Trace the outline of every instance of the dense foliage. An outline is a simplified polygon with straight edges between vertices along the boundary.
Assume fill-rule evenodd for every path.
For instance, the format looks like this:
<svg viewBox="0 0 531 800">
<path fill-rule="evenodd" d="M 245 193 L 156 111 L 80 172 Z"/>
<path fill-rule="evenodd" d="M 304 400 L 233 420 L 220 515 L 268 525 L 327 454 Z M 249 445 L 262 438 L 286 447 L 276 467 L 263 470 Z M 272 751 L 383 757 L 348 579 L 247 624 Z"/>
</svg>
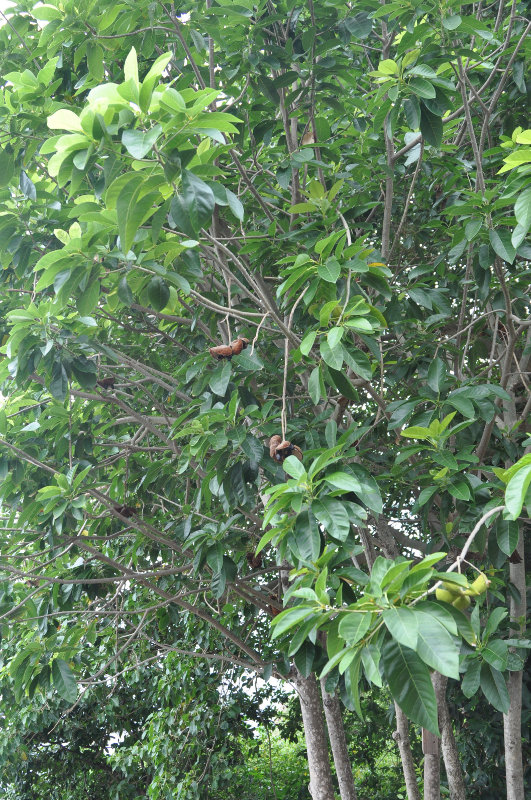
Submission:
<svg viewBox="0 0 531 800">
<path fill-rule="evenodd" d="M 180 654 L 202 663 L 200 706 L 215 717 L 215 681 L 238 682 L 240 675 L 326 677 L 326 689 L 362 716 L 359 688 L 385 686 L 411 720 L 435 734 L 440 729 L 430 669 L 459 682 L 465 698 L 482 697 L 515 720 L 525 654 L 524 532 L 528 533 L 531 496 L 529 266 L 531 133 L 526 128 L 528 27 L 524 2 L 487 8 L 452 2 L 258 2 L 224 0 L 177 4 L 67 0 L 40 5 L 24 0 L 13 6 L 0 33 L 0 237 L 2 342 L 0 431 L 3 688 L 18 703 L 46 704 L 55 692 L 69 705 L 88 700 L 119 671 L 152 662 L 154 686 L 162 668 L 179 674 Z M 186 765 L 178 787 L 150 782 L 150 797 L 198 797 L 204 788 Z M 143 745 L 155 760 L 177 759 L 147 734 Z M 167 715 L 160 700 L 147 731 Z"/>
</svg>

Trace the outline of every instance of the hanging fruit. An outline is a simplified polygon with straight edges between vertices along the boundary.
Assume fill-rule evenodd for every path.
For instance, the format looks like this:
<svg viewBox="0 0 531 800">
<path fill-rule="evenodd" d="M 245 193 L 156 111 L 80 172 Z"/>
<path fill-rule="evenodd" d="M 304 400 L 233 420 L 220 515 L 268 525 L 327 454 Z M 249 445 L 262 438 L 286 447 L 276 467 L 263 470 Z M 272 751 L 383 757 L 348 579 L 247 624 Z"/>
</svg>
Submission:
<svg viewBox="0 0 531 800">
<path fill-rule="evenodd" d="M 283 463 L 288 456 L 293 455 L 301 462 L 303 459 L 303 455 L 301 449 L 287 440 L 282 440 L 281 436 L 275 435 L 270 438 L 269 444 L 270 456 L 279 463 Z"/>
<path fill-rule="evenodd" d="M 230 360 L 234 355 L 238 355 L 247 347 L 249 340 L 244 337 L 239 337 L 227 345 L 220 345 L 209 349 L 210 355 L 217 360 L 223 360 L 225 359 Z"/>
</svg>

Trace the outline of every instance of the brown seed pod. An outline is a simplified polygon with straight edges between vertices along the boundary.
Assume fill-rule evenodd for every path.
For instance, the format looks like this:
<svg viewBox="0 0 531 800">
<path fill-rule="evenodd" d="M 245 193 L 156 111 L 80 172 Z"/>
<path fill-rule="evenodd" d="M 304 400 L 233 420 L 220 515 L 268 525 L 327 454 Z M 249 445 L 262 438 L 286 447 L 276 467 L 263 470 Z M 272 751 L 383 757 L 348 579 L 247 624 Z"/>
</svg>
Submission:
<svg viewBox="0 0 531 800">
<path fill-rule="evenodd" d="M 250 568 L 253 569 L 259 569 L 262 565 L 262 553 L 255 554 L 254 552 L 246 552 L 246 558 Z"/>
<path fill-rule="evenodd" d="M 129 518 L 133 516 L 137 510 L 130 506 L 124 504 L 116 507 L 115 510 L 124 517 Z"/>
<path fill-rule="evenodd" d="M 293 455 L 299 460 L 303 461 L 303 455 L 301 449 L 287 440 L 282 441 L 280 436 L 277 435 L 270 438 L 270 455 L 277 462 L 282 463 L 288 456 Z"/>
<path fill-rule="evenodd" d="M 238 355 L 247 347 L 249 339 L 243 337 L 239 337 L 228 345 L 222 345 L 211 348 L 209 350 L 210 355 L 217 360 L 221 360 L 225 359 L 230 360 L 233 355 Z"/>
<path fill-rule="evenodd" d="M 114 387 L 115 383 L 115 378 L 112 376 L 108 376 L 110 377 L 105 377 L 97 380 L 97 385 L 101 387 L 102 388 L 110 388 Z"/>
<path fill-rule="evenodd" d="M 242 350 L 246 348 L 248 344 L 248 339 L 244 337 L 239 337 L 231 343 L 230 346 L 232 350 L 232 355 L 239 355 L 242 351 Z"/>
<path fill-rule="evenodd" d="M 270 457 L 276 460 L 276 450 L 281 441 L 281 436 L 275 435 L 270 438 L 269 447 Z"/>
</svg>

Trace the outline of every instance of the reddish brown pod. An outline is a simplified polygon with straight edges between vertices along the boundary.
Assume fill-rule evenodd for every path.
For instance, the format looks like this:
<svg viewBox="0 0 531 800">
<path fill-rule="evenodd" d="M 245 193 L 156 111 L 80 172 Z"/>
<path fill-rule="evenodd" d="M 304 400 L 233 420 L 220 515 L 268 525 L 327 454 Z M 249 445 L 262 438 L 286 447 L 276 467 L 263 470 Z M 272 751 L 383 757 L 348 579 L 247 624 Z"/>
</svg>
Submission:
<svg viewBox="0 0 531 800">
<path fill-rule="evenodd" d="M 211 348 L 209 350 L 210 355 L 217 360 L 221 360 L 225 359 L 230 360 L 234 355 L 238 355 L 247 347 L 249 340 L 244 337 L 239 337 L 228 345 L 222 345 Z"/>
<path fill-rule="evenodd" d="M 115 378 L 111 376 L 107 377 L 105 377 L 97 380 L 96 384 L 102 388 L 113 388 L 115 384 Z"/>
<path fill-rule="evenodd" d="M 301 449 L 287 440 L 282 441 L 280 435 L 276 435 L 271 438 L 269 444 L 270 454 L 273 459 L 279 463 L 283 463 L 288 456 L 293 455 L 301 462 L 303 459 L 303 455 Z"/>
<path fill-rule="evenodd" d="M 279 435 L 275 435 L 270 438 L 269 445 L 269 450 L 271 458 L 275 460 L 281 460 L 276 458 L 276 451 L 277 447 L 281 442 L 283 438 Z"/>
</svg>

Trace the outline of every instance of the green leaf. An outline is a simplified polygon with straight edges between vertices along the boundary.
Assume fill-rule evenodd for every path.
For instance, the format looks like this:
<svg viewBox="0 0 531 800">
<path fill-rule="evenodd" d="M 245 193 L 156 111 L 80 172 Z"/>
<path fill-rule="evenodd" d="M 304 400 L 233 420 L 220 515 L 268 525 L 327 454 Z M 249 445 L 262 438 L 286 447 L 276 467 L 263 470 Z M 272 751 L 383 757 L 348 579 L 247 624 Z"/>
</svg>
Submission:
<svg viewBox="0 0 531 800">
<path fill-rule="evenodd" d="M 455 480 L 449 484 L 447 488 L 449 493 L 455 498 L 461 500 L 471 500 L 471 494 L 470 489 L 467 483 L 463 480 Z"/>
<path fill-rule="evenodd" d="M 173 198 L 170 207 L 170 213 L 177 228 L 194 238 L 200 232 L 201 228 L 210 225 L 215 206 L 215 198 L 211 188 L 200 178 L 189 170 L 183 169 L 182 174 L 181 194 Z"/>
<path fill-rule="evenodd" d="M 438 736 L 440 735 L 438 727 L 437 703 L 428 668 L 414 651 L 393 640 L 389 640 L 384 645 L 382 652 L 382 661 L 391 694 L 408 718 Z"/>
<path fill-rule="evenodd" d="M 329 345 L 332 351 L 338 346 L 343 336 L 345 331 L 343 327 L 339 327 L 335 326 L 329 330 L 327 336 L 327 340 Z"/>
<path fill-rule="evenodd" d="M 323 359 L 327 365 L 336 370 L 340 369 L 343 363 L 343 349 L 340 343 L 333 350 L 330 346 L 327 340 L 322 340 L 320 344 L 320 352 Z"/>
<path fill-rule="evenodd" d="M 483 693 L 490 704 L 499 711 L 505 714 L 508 712 L 510 705 L 510 699 L 506 684 L 503 675 L 489 664 L 483 663 L 481 666 L 480 683 Z"/>
<path fill-rule="evenodd" d="M 56 360 L 53 365 L 50 386 L 50 392 L 54 398 L 62 402 L 65 400 L 68 389 L 68 378 L 65 370 L 60 360 Z"/>
<path fill-rule="evenodd" d="M 438 619 L 426 613 L 416 610 L 418 625 L 418 639 L 416 651 L 425 663 L 442 674 L 457 680 L 459 676 L 459 642 L 454 640 L 446 628 L 440 623 Z"/>
<path fill-rule="evenodd" d="M 443 133 L 443 124 L 441 118 L 433 113 L 421 102 L 421 110 L 420 129 L 423 137 L 427 143 L 437 148 L 441 146 Z"/>
<path fill-rule="evenodd" d="M 119 194 L 116 201 L 116 211 L 122 252 L 126 255 L 129 251 L 139 228 L 156 210 L 154 203 L 159 197 L 158 193 L 146 191 L 142 175 L 137 175 L 135 179 L 127 182 Z"/>
<path fill-rule="evenodd" d="M 117 293 L 119 298 L 124 305 L 130 307 L 134 300 L 132 292 L 128 284 L 126 276 L 123 276 L 120 281 L 118 285 Z"/>
<path fill-rule="evenodd" d="M 473 219 L 469 221 L 465 227 L 465 237 L 468 241 L 472 241 L 480 231 L 482 227 L 483 223 L 481 219 Z"/>
<path fill-rule="evenodd" d="M 293 455 L 289 455 L 284 461 L 282 466 L 285 472 L 293 478 L 300 480 L 304 479 L 306 475 L 306 471 L 301 461 Z"/>
<path fill-rule="evenodd" d="M 272 635 L 273 639 L 277 638 L 292 627 L 299 623 L 308 616 L 313 613 L 313 607 L 297 607 L 283 611 L 272 620 L 271 625 L 274 629 Z"/>
<path fill-rule="evenodd" d="M 344 373 L 329 367 L 329 374 L 335 386 L 341 394 L 349 400 L 358 401 L 359 399 L 359 394 L 348 378 L 344 374 Z"/>
<path fill-rule="evenodd" d="M 494 230 L 490 228 L 489 233 L 489 239 L 492 247 L 496 254 L 505 261 L 512 264 L 515 258 L 516 252 L 511 241 L 511 234 L 509 230 L 505 229 Z"/>
<path fill-rule="evenodd" d="M 162 133 L 162 127 L 158 124 L 146 132 L 135 130 L 124 130 L 122 134 L 122 142 L 131 156 L 137 159 L 143 159 L 152 148 Z"/>
<path fill-rule="evenodd" d="M 394 75 L 398 73 L 398 66 L 394 60 L 389 59 L 385 59 L 378 64 L 378 71 L 384 74 L 389 75 Z"/>
<path fill-rule="evenodd" d="M 74 132 L 84 133 L 79 117 L 72 111 L 68 109 L 61 109 L 48 117 L 47 124 L 50 129 L 59 129 Z M 90 142 L 87 137 L 87 147 Z"/>
<path fill-rule="evenodd" d="M 349 645 L 353 645 L 361 640 L 369 629 L 371 625 L 373 614 L 370 612 L 361 613 L 357 612 L 345 612 L 341 617 L 338 630 L 340 635 Z"/>
<path fill-rule="evenodd" d="M 468 698 L 474 696 L 479 689 L 480 683 L 481 661 L 476 658 L 468 663 L 468 666 L 465 674 L 462 680 L 461 687 L 463 694 Z"/>
<path fill-rule="evenodd" d="M 307 678 L 310 674 L 312 669 L 316 654 L 315 646 L 309 641 L 305 641 L 295 655 L 294 660 L 297 668 L 303 677 Z"/>
<path fill-rule="evenodd" d="M 294 530 L 294 538 L 297 552 L 304 561 L 315 562 L 319 556 L 320 550 L 320 536 L 317 522 L 313 514 L 307 509 L 298 514 L 295 521 Z"/>
<path fill-rule="evenodd" d="M 323 384 L 322 374 L 320 366 L 314 368 L 308 381 L 308 389 L 310 397 L 314 405 L 317 405 L 323 393 L 321 388 Z"/>
<path fill-rule="evenodd" d="M 508 556 L 512 555 L 518 544 L 519 536 L 519 526 L 517 522 L 509 520 L 499 519 L 496 524 L 496 534 L 498 546 L 502 552 Z"/>
<path fill-rule="evenodd" d="M 358 493 L 362 490 L 360 482 L 354 477 L 344 472 L 338 471 L 325 476 L 326 482 L 335 487 L 348 492 L 352 491 Z"/>
<path fill-rule="evenodd" d="M 381 654 L 379 649 L 376 645 L 369 643 L 362 647 L 361 656 L 366 678 L 369 681 L 380 688 L 382 688 L 383 684 L 379 669 Z"/>
<path fill-rule="evenodd" d="M 386 626 L 390 633 L 396 641 L 413 650 L 417 648 L 418 634 L 418 619 L 417 615 L 412 609 L 405 607 L 383 609 L 382 618 Z"/>
<path fill-rule="evenodd" d="M 56 658 L 52 663 L 52 674 L 53 684 L 59 695 L 69 703 L 75 702 L 78 693 L 76 681 L 71 669 L 67 662 L 60 658 Z"/>
<path fill-rule="evenodd" d="M 431 363 L 428 370 L 427 383 L 432 390 L 438 394 L 440 392 L 441 386 L 444 381 L 446 373 L 446 365 L 440 358 L 436 357 Z"/>
<path fill-rule="evenodd" d="M 214 394 L 223 397 L 225 396 L 231 376 L 231 363 L 227 360 L 226 360 L 216 366 L 209 380 L 209 385 Z"/>
<path fill-rule="evenodd" d="M 516 219 L 520 226 L 526 231 L 528 230 L 531 225 L 531 186 L 523 191 L 518 197 L 514 206 L 514 211 Z"/>
<path fill-rule="evenodd" d="M 502 672 L 507 669 L 508 651 L 508 644 L 504 641 L 499 639 L 490 640 L 481 650 L 481 654 L 484 660 L 490 664 L 493 668 Z"/>
<path fill-rule="evenodd" d="M 154 276 L 149 282 L 147 286 L 147 292 L 150 304 L 155 310 L 160 311 L 166 306 L 170 298 L 170 291 L 168 286 L 164 279 L 159 276 Z"/>
<path fill-rule="evenodd" d="M 341 503 L 333 498 L 325 497 L 321 499 L 313 501 L 311 507 L 312 511 L 318 520 L 332 537 L 340 541 L 345 541 L 350 531 L 350 522 L 347 511 Z"/>
<path fill-rule="evenodd" d="M 505 492 L 505 506 L 512 520 L 516 520 L 520 515 L 523 506 L 526 501 L 529 487 L 531 483 L 531 464 L 526 464 L 515 473 L 507 485 Z"/>
<path fill-rule="evenodd" d="M 303 355 L 307 356 L 311 350 L 315 341 L 317 335 L 317 331 L 311 331 L 306 334 L 301 343 L 299 349 Z"/>
<path fill-rule="evenodd" d="M 343 353 L 344 359 L 347 363 L 354 371 L 358 375 L 362 378 L 369 381 L 372 379 L 372 372 L 370 362 L 366 354 L 357 348 L 354 348 L 349 346 L 349 348 L 343 348 Z"/>
<path fill-rule="evenodd" d="M 239 199 L 231 190 L 227 189 L 226 194 L 229 208 L 235 217 L 241 222 L 244 218 L 244 207 L 242 203 Z"/>
<path fill-rule="evenodd" d="M 462 21 L 461 15 L 456 14 L 444 17 L 442 21 L 443 27 L 448 30 L 454 30 L 459 27 Z"/>
<path fill-rule="evenodd" d="M 484 638 L 486 639 L 493 633 L 497 630 L 500 624 L 508 615 L 508 610 L 501 607 L 496 607 L 490 614 L 486 623 L 484 633 Z"/>
<path fill-rule="evenodd" d="M 409 86 L 415 94 L 417 96 L 421 98 L 432 99 L 436 97 L 436 91 L 433 85 L 429 81 L 422 78 L 415 77 L 410 80 Z M 422 107 L 421 109 L 421 116 L 422 114 Z M 421 131 L 422 129 L 422 122 L 421 124 Z"/>
<path fill-rule="evenodd" d="M 408 438 L 421 439 L 428 439 L 432 437 L 431 431 L 427 428 L 419 426 L 412 426 L 401 430 L 400 435 Z"/>
<path fill-rule="evenodd" d="M 324 264 L 320 264 L 317 270 L 319 275 L 324 281 L 335 284 L 339 277 L 341 270 L 340 265 L 336 258 L 330 256 Z"/>
</svg>

